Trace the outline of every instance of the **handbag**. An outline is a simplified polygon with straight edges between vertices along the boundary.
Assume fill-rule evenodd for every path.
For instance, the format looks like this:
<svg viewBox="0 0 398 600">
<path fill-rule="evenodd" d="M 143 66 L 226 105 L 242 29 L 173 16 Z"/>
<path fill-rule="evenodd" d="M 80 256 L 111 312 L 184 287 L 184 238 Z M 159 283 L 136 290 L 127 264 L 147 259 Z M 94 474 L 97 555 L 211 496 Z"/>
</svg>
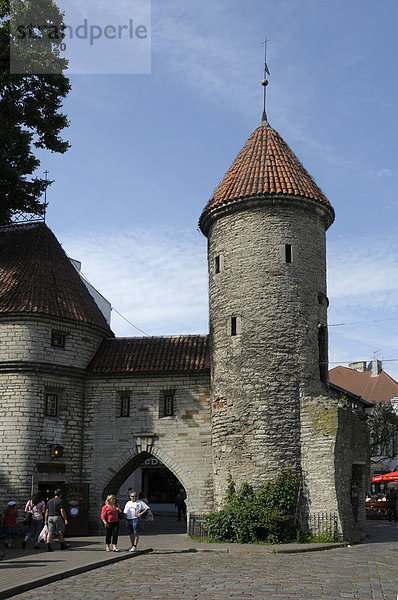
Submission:
<svg viewBox="0 0 398 600">
<path fill-rule="evenodd" d="M 26 512 L 24 516 L 24 522 L 27 527 L 30 527 L 32 519 L 32 513 L 30 512 Z"/>
</svg>

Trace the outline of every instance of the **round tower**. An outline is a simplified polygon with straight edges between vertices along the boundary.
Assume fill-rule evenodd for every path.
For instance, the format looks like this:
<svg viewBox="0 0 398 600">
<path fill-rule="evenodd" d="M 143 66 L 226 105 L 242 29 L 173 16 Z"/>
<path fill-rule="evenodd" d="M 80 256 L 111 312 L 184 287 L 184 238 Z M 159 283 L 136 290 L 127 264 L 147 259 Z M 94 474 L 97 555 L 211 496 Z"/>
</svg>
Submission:
<svg viewBox="0 0 398 600">
<path fill-rule="evenodd" d="M 84 390 L 87 366 L 104 338 L 113 336 L 106 320 L 81 278 L 54 235 L 45 224 L 40 222 L 5 226 L 0 228 L 0 328 L 0 407 L 3 416 L 0 431 L 3 440 L 2 463 L 4 478 L 0 498 L 3 505 L 11 498 L 16 500 L 20 508 L 30 495 L 32 487 L 46 486 L 46 482 L 81 483 L 82 471 Z"/>
<path fill-rule="evenodd" d="M 212 424 L 213 463 L 216 507 L 223 504 L 229 472 L 238 486 L 246 480 L 256 488 L 287 468 L 300 471 L 300 395 L 316 397 L 324 393 L 327 380 L 327 334 L 326 247 L 325 232 L 334 220 L 334 211 L 326 197 L 281 137 L 269 124 L 264 111 L 262 123 L 251 135 L 200 216 L 199 226 L 208 240 Z"/>
</svg>

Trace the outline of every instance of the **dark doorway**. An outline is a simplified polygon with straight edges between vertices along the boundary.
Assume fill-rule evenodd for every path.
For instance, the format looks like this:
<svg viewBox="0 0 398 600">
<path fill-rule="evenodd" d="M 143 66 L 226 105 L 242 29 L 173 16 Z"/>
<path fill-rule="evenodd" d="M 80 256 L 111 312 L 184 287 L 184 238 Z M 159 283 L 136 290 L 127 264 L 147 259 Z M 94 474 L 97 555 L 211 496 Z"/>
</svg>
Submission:
<svg viewBox="0 0 398 600">
<path fill-rule="evenodd" d="M 38 489 L 41 493 L 43 501 L 47 504 L 48 500 L 54 497 L 54 491 L 59 488 L 64 491 L 65 481 L 51 481 L 49 482 L 38 482 Z"/>
<path fill-rule="evenodd" d="M 161 503 L 174 504 L 179 489 L 182 487 L 179 481 L 170 470 L 160 464 L 157 468 L 145 465 L 142 469 L 142 489 L 146 497 L 151 499 L 151 503 Z"/>
<path fill-rule="evenodd" d="M 59 488 L 62 492 L 62 497 L 65 502 L 65 509 L 68 520 L 66 532 L 65 536 L 73 536 L 88 535 L 88 530 L 89 526 L 88 519 L 88 484 L 57 482 L 43 482 L 38 484 L 38 488 L 42 495 L 43 500 L 47 503 L 49 499 L 54 498 L 54 491 Z"/>
</svg>

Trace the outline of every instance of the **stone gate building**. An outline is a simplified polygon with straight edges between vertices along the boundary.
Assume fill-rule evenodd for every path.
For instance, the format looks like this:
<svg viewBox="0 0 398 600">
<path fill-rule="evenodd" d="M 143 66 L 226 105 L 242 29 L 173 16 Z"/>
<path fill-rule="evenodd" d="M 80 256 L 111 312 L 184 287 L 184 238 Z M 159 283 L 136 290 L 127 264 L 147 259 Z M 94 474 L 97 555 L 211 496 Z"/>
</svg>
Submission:
<svg viewBox="0 0 398 600">
<path fill-rule="evenodd" d="M 335 219 L 331 204 L 284 141 L 265 118 L 246 143 L 202 213 L 199 224 L 208 241 L 210 335 L 148 338 L 115 338 L 103 313 L 57 240 L 44 223 L 16 224 L 0 228 L 0 308 L 1 504 L 13 497 L 21 507 L 30 494 L 31 485 L 60 482 L 69 490 L 68 501 L 77 519 L 83 514 L 83 489 L 88 490 L 91 526 L 98 525 L 99 508 L 106 492 L 117 490 L 124 480 L 149 456 L 157 456 L 185 487 L 189 512 L 207 512 L 223 505 L 228 473 L 240 486 L 245 480 L 257 487 L 290 467 L 300 479 L 299 515 L 303 524 L 319 513 L 336 513 L 340 532 L 348 539 L 355 540 L 364 518 L 363 501 L 367 468 L 367 446 L 365 428 L 359 414 L 341 405 L 327 386 L 327 356 L 326 230 Z"/>
</svg>

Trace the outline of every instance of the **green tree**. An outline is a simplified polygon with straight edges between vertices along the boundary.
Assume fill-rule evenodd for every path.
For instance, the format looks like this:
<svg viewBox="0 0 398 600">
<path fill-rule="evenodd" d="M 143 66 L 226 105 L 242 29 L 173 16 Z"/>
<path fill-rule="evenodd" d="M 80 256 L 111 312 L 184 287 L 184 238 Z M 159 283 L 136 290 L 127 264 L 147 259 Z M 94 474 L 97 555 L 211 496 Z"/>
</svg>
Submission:
<svg viewBox="0 0 398 600">
<path fill-rule="evenodd" d="M 67 116 L 61 112 L 62 102 L 70 90 L 70 83 L 63 73 L 68 62 L 60 56 L 60 45 L 62 41 L 63 15 L 52 0 L 0 0 L 0 137 L 1 141 L 0 162 L 0 224 L 8 224 L 17 211 L 40 215 L 44 214 L 45 206 L 41 199 L 45 190 L 51 182 L 33 175 L 40 165 L 40 160 L 34 153 L 34 149 L 47 149 L 53 152 L 65 153 L 70 144 L 61 138 L 60 132 L 68 125 Z M 18 34 L 21 26 L 25 28 L 24 45 Z M 49 36 L 50 27 L 60 32 L 58 36 Z M 35 29 L 26 30 L 26 25 L 34 23 Z M 37 29 L 36 26 L 46 25 L 43 30 Z"/>
<path fill-rule="evenodd" d="M 373 409 L 372 417 L 367 420 L 369 430 L 370 440 L 370 454 L 372 458 L 372 462 L 379 462 L 387 458 L 392 458 L 397 454 L 398 430 L 398 416 L 394 411 L 391 404 L 385 404 L 376 403 Z"/>
</svg>

